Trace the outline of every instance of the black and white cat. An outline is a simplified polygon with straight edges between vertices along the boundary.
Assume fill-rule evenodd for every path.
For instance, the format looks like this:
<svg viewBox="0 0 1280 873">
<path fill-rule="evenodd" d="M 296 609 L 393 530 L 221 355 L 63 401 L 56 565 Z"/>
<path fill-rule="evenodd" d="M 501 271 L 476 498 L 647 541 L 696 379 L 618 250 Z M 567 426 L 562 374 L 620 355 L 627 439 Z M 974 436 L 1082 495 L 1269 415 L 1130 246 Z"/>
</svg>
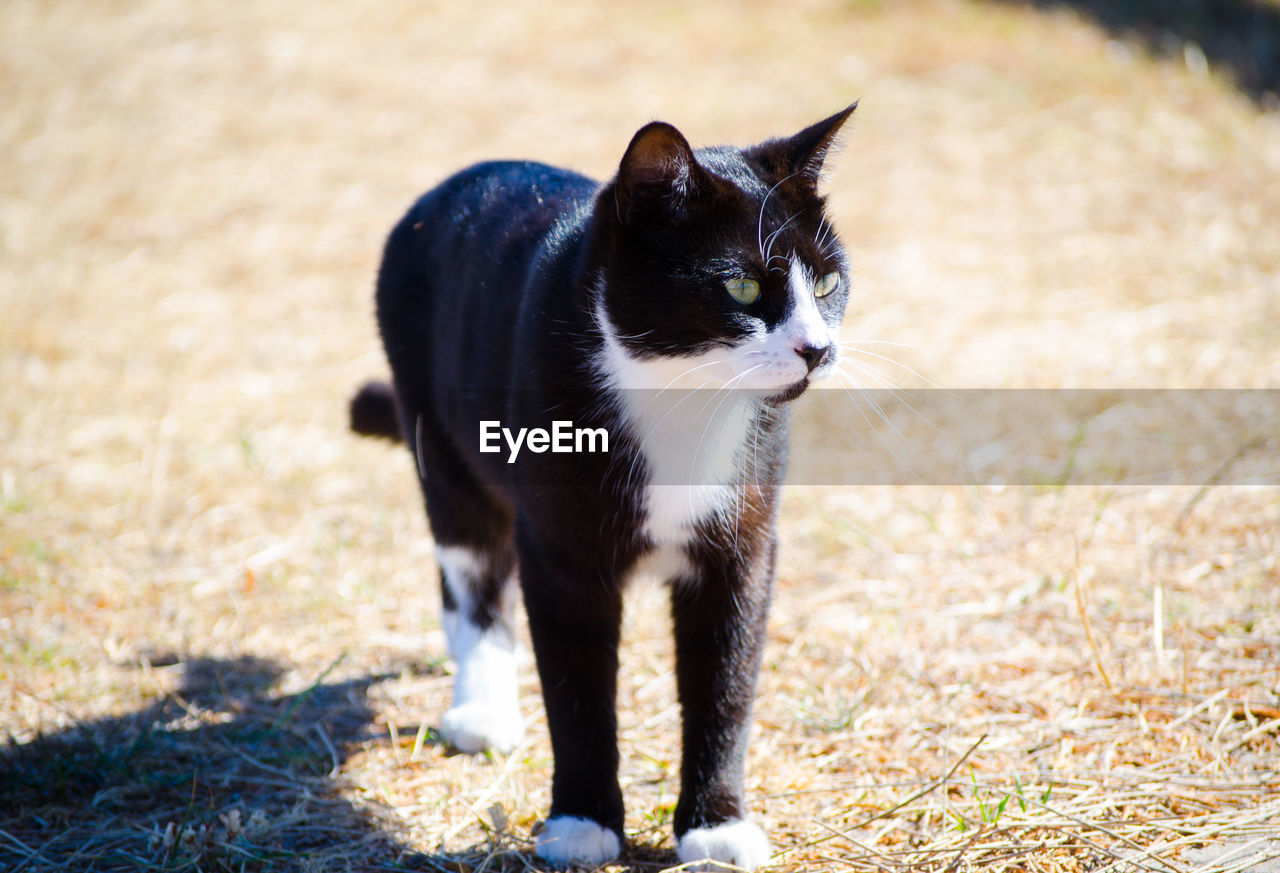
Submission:
<svg viewBox="0 0 1280 873">
<path fill-rule="evenodd" d="M 442 578 L 444 627 L 457 668 L 453 705 L 443 718 L 442 733 L 461 751 L 509 750 L 521 740 L 513 617 L 517 568 L 537 663 L 555 758 L 551 811 L 536 841 L 536 853 L 555 864 L 601 864 L 620 853 L 625 811 L 618 781 L 615 699 L 623 589 L 636 572 L 657 573 L 670 584 L 683 738 L 682 787 L 673 822 L 682 863 L 708 859 L 754 869 L 770 857 L 769 840 L 746 816 L 742 785 L 751 711 L 774 575 L 776 497 L 787 453 L 788 402 L 836 367 L 838 329 L 848 298 L 847 258 L 825 215 L 818 184 L 824 157 L 856 104 L 796 134 L 748 148 L 693 149 L 675 127 L 655 121 L 634 134 L 614 179 L 603 185 L 570 171 L 524 162 L 485 163 L 458 173 L 422 197 L 390 234 L 377 284 L 377 314 L 395 385 L 369 384 L 352 400 L 352 424 L 358 432 L 404 438 L 416 458 Z M 556 420 L 604 437 L 608 451 L 575 443 L 534 438 L 535 426 L 553 431 Z"/>
</svg>

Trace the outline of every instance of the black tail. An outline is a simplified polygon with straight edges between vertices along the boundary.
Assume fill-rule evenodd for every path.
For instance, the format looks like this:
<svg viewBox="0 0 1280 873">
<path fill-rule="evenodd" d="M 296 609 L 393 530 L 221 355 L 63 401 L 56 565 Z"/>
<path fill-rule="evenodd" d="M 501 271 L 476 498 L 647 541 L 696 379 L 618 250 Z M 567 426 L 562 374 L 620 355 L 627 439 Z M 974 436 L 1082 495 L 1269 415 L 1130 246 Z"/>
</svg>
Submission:
<svg viewBox="0 0 1280 873">
<path fill-rule="evenodd" d="M 349 409 L 351 430 L 362 435 L 387 438 L 397 442 L 404 439 L 401 429 L 395 393 L 391 385 L 384 382 L 370 382 L 363 385 L 350 401 Z"/>
</svg>

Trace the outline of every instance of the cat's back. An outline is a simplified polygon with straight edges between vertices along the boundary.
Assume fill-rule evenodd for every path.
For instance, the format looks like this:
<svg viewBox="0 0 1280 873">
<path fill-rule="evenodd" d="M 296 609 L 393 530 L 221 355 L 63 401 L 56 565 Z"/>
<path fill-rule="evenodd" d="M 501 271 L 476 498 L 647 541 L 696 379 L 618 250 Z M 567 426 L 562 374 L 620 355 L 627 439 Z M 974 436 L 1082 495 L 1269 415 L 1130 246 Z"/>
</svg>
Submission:
<svg viewBox="0 0 1280 873">
<path fill-rule="evenodd" d="M 420 236 L 425 229 L 435 241 L 452 246 L 463 257 L 472 244 L 487 252 L 510 246 L 537 246 L 556 224 L 571 218 L 590 202 L 599 186 L 598 182 L 573 171 L 531 161 L 487 161 L 461 170 L 423 195 L 408 212 L 403 223 Z"/>
<path fill-rule="evenodd" d="M 481 307 L 489 318 L 512 319 L 536 259 L 553 259 L 577 242 L 599 184 L 573 171 L 529 161 L 489 161 L 459 171 L 422 195 L 393 229 L 387 241 L 379 274 L 377 301 L 383 328 L 394 331 L 399 323 L 427 320 L 438 325 L 468 321 L 473 307 Z"/>
<path fill-rule="evenodd" d="M 398 373 L 423 364 L 436 374 L 471 374 L 490 382 L 504 381 L 522 296 L 528 291 L 532 275 L 545 271 L 546 262 L 571 259 L 600 184 L 573 171 L 528 161 L 489 161 L 458 171 L 420 197 L 394 228 L 387 241 L 378 278 L 377 309 L 383 337 Z"/>
</svg>

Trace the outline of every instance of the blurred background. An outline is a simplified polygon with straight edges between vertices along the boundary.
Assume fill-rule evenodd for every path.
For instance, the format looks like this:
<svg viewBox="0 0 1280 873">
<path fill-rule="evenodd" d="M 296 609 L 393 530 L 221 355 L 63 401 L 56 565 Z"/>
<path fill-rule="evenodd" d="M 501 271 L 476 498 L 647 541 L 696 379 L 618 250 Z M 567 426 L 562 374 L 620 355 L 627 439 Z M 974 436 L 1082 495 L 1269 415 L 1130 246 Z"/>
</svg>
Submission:
<svg viewBox="0 0 1280 873">
<path fill-rule="evenodd" d="M 35 751 L 32 738 L 118 730 L 137 740 L 144 724 L 189 724 L 188 743 L 214 742 L 198 725 L 262 715 L 269 725 L 332 664 L 344 694 L 378 694 L 327 747 L 314 735 L 244 753 L 300 780 L 294 758 L 337 778 L 320 795 L 394 811 L 393 825 L 360 828 L 417 847 L 482 843 L 471 806 L 413 806 L 425 794 L 506 803 L 521 834 L 541 810 L 547 770 L 536 683 L 525 677 L 534 743 L 519 782 L 466 796 L 472 773 L 487 787 L 497 776 L 429 744 L 435 784 L 389 738 L 438 717 L 448 698 L 432 556 L 407 455 L 346 434 L 345 402 L 360 381 L 386 373 L 372 315 L 372 283 L 385 234 L 414 197 L 453 170 L 483 158 L 533 158 L 608 178 L 634 130 L 652 118 L 674 122 L 694 144 L 748 143 L 791 132 L 861 99 L 843 151 L 829 163 L 830 209 L 855 265 L 845 339 L 893 342 L 863 361 L 899 384 L 953 387 L 1280 387 L 1280 6 L 1271 0 L 792 0 L 788 2 L 272 2 L 0 0 L 0 728 L 28 773 L 0 820 L 29 849 L 67 827 L 173 858 L 181 847 L 137 835 L 181 819 L 201 755 L 145 758 L 177 788 L 131 808 L 103 806 L 102 790 L 142 778 L 126 765 L 53 799 L 33 789 L 62 759 Z M 1102 686 L 1080 618 L 1093 612 L 1108 688 L 1169 686 L 1219 699 L 1179 724 L 1186 742 L 1208 744 L 1229 700 L 1274 695 L 1280 506 L 1274 489 L 985 491 L 939 488 L 788 492 L 778 614 L 761 717 L 776 737 L 760 752 L 821 774 L 934 778 L 1003 708 L 956 690 L 988 668 L 1038 701 L 1026 725 L 1046 725 Z M 674 796 L 664 630 L 638 622 L 639 655 L 627 685 L 633 733 L 657 738 L 634 781 L 658 811 Z M 762 783 L 788 794 L 773 823 L 793 845 L 814 837 L 836 781 L 802 785 L 782 766 Z M 279 799 L 229 765 L 199 812 L 215 829 L 228 803 L 267 810 L 278 845 L 301 845 Z M 252 694 L 215 692 L 248 656 L 263 662 Z M 1140 735 L 1143 716 L 1117 705 L 1110 727 Z M 980 773 L 1004 773 L 1019 761 L 976 756 Z M 1035 745 L 1010 727 L 1002 747 L 1012 754 Z M 1275 738 L 1264 730 L 1234 748 L 1240 756 Z M 1056 746 L 1050 770 L 1077 760 Z M 176 696 L 199 706 L 153 709 Z M 32 870 L 43 862 L 5 842 Z"/>
</svg>

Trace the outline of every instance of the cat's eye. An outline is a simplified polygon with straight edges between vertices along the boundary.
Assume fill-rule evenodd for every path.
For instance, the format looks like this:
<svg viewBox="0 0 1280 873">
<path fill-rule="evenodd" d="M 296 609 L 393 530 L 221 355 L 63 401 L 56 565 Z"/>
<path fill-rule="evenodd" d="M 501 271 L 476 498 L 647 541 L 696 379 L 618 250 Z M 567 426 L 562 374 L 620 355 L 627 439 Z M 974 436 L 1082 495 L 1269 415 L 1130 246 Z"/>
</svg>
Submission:
<svg viewBox="0 0 1280 873">
<path fill-rule="evenodd" d="M 744 305 L 753 304 L 760 296 L 760 286 L 758 281 L 744 277 L 735 277 L 725 281 L 724 287 L 735 300 Z"/>
<path fill-rule="evenodd" d="M 840 283 L 840 276 L 838 272 L 833 272 L 824 276 L 816 283 L 814 291 L 816 297 L 821 298 L 830 294 L 838 288 Z"/>
</svg>

